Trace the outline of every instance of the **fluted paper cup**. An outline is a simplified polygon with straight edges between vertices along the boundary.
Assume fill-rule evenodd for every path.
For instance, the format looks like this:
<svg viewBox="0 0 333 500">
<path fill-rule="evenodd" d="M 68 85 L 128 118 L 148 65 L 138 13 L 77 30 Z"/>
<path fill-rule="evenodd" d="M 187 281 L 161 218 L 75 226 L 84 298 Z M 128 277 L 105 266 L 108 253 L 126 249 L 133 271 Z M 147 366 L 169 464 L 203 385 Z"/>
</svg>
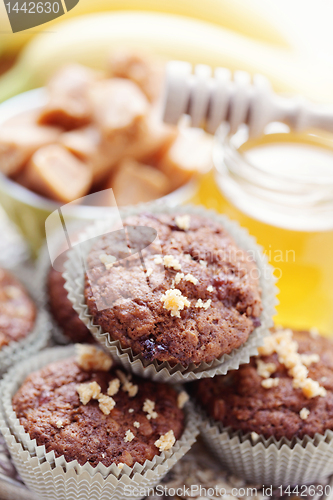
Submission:
<svg viewBox="0 0 333 500">
<path fill-rule="evenodd" d="M 7 371 L 9 367 L 46 347 L 50 337 L 50 324 L 48 320 L 48 315 L 40 308 L 39 295 L 40 284 L 38 280 L 34 281 L 34 287 L 32 284 L 32 277 L 34 274 L 34 269 L 22 266 L 7 270 L 12 274 L 24 285 L 34 301 L 37 309 L 36 319 L 33 327 L 30 333 L 25 338 L 18 341 L 13 341 L 0 349 L 0 376 Z"/>
<path fill-rule="evenodd" d="M 0 429 L 5 439 L 13 461 L 20 475 L 27 486 L 44 500 L 104 500 L 129 498 L 138 498 L 129 494 L 133 488 L 147 488 L 156 486 L 177 461 L 189 450 L 196 439 L 198 432 L 194 409 L 190 401 L 185 406 L 185 428 L 181 437 L 170 450 L 161 453 L 142 465 L 137 463 L 131 468 L 126 465 L 121 470 L 114 464 L 108 467 L 101 464 L 94 468 L 88 463 L 82 466 L 76 461 L 67 462 L 63 456 L 56 458 L 54 452 L 46 453 L 45 446 L 38 446 L 35 440 L 31 440 L 17 418 L 12 406 L 12 398 L 24 381 L 27 375 L 51 363 L 74 355 L 74 346 L 65 346 L 46 350 L 21 364 L 14 367 L 5 375 L 0 387 L 0 403 L 1 407 L 0 422 Z"/>
<path fill-rule="evenodd" d="M 152 203 L 121 211 L 122 220 L 128 216 L 147 212 L 159 214 L 189 214 L 205 216 L 221 224 L 233 238 L 239 247 L 250 252 L 255 258 L 259 273 L 262 296 L 263 311 L 260 318 L 261 325 L 254 330 L 244 344 L 230 353 L 208 363 L 191 364 L 187 366 L 179 364 L 172 366 L 168 362 L 148 361 L 140 354 L 134 354 L 131 348 L 123 348 L 118 340 L 112 340 L 110 333 L 103 331 L 101 327 L 93 323 L 93 318 L 89 313 L 84 296 L 84 266 L 81 259 L 86 259 L 89 249 L 85 243 L 84 251 L 80 245 L 74 246 L 68 254 L 68 259 L 65 265 L 66 270 L 64 274 L 66 281 L 65 287 L 68 291 L 68 296 L 80 318 L 86 325 L 99 343 L 116 359 L 120 361 L 126 369 L 130 370 L 139 376 L 149 378 L 156 381 L 179 383 L 188 382 L 206 377 L 225 374 L 232 369 L 236 369 L 242 364 L 249 362 L 250 357 L 258 354 L 258 347 L 262 345 L 264 337 L 269 333 L 269 329 L 273 324 L 272 318 L 275 312 L 277 289 L 275 284 L 276 280 L 273 274 L 273 267 L 269 265 L 267 258 L 257 244 L 254 237 L 250 236 L 248 231 L 226 217 L 213 211 L 189 205 L 175 208 L 167 207 L 159 203 Z M 83 232 L 79 241 L 91 241 L 109 227 L 111 221 L 98 221 Z"/>
<path fill-rule="evenodd" d="M 323 482 L 333 473 L 333 434 L 332 430 L 327 430 L 324 435 L 317 434 L 312 438 L 307 436 L 302 439 L 295 438 L 291 441 L 285 438 L 277 440 L 273 437 L 267 439 L 255 433 L 249 433 L 245 435 L 240 431 L 234 431 L 230 428 L 225 428 L 219 423 L 208 417 L 202 408 L 196 408 L 200 430 L 203 440 L 211 451 L 230 472 L 255 484 L 262 484 L 275 487 L 313 484 Z"/>
</svg>

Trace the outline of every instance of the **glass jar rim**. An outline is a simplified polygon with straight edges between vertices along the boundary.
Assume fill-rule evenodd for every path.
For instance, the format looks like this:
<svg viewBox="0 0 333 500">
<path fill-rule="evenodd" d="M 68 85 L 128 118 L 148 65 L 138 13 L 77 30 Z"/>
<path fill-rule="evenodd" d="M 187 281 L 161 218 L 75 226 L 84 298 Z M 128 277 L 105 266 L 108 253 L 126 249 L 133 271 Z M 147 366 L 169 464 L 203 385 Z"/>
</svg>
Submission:
<svg viewBox="0 0 333 500">
<path fill-rule="evenodd" d="M 222 174 L 223 164 L 235 175 L 244 181 L 251 182 L 253 178 L 260 180 L 268 179 L 285 182 L 289 191 L 293 184 L 295 188 L 317 186 L 318 188 L 331 185 L 333 190 L 333 176 L 317 176 L 314 183 L 313 177 L 309 179 L 305 176 L 287 175 L 277 171 L 269 171 L 260 167 L 244 157 L 244 155 L 238 149 L 250 139 L 247 125 L 242 125 L 235 134 L 230 134 L 230 126 L 226 124 L 220 126 L 215 135 L 213 154 L 213 161 L 215 170 Z M 291 130 L 287 125 L 280 123 L 272 123 L 264 131 L 263 136 L 268 137 L 271 135 L 285 135 L 286 137 L 291 134 Z M 302 136 L 306 135 L 307 141 L 301 139 L 299 133 L 299 141 L 294 141 L 294 143 L 305 144 L 310 144 L 316 147 L 323 147 L 323 142 L 314 131 L 310 131 Z M 333 154 L 333 135 L 331 138 L 331 149 Z M 298 136 L 294 132 L 293 137 Z"/>
</svg>

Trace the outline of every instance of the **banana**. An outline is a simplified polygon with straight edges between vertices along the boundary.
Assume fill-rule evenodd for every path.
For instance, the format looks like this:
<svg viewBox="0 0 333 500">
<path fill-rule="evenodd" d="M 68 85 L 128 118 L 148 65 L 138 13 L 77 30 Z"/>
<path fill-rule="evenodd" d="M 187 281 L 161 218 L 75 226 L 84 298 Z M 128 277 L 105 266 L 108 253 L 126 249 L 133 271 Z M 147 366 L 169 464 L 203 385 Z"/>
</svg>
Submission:
<svg viewBox="0 0 333 500">
<path fill-rule="evenodd" d="M 127 13 L 122 12 L 85 16 L 59 24 L 56 32 L 37 36 L 26 47 L 14 68 L 0 78 L 0 101 L 31 88 L 44 85 L 52 73 L 63 64 L 74 61 L 96 68 L 103 68 L 110 51 L 120 46 L 140 48 L 151 51 L 168 59 L 187 60 L 194 64 L 205 63 L 214 67 L 225 66 L 233 70 L 242 69 L 253 74 L 259 72 L 265 74 L 271 81 L 275 90 L 279 92 L 298 92 L 313 100 L 333 101 L 333 69 L 329 64 L 311 61 L 308 57 L 304 59 L 288 50 L 265 45 L 237 34 L 209 24 L 178 16 L 150 13 Z"/>
<path fill-rule="evenodd" d="M 277 27 L 273 14 L 262 14 L 262 0 L 251 0 L 250 6 L 248 0 L 116 0 L 79 0 L 78 4 L 61 18 L 60 21 L 82 15 L 104 11 L 126 11 L 130 10 L 159 12 L 185 16 L 212 23 L 243 34 L 251 38 L 272 44 L 287 47 L 289 43 L 281 29 Z M 54 30 L 59 25 L 59 18 L 49 22 L 43 26 L 30 29 L 23 32 L 12 34 L 4 2 L 0 1 L 0 50 L 15 53 L 33 36 L 44 29 L 48 31 Z"/>
</svg>

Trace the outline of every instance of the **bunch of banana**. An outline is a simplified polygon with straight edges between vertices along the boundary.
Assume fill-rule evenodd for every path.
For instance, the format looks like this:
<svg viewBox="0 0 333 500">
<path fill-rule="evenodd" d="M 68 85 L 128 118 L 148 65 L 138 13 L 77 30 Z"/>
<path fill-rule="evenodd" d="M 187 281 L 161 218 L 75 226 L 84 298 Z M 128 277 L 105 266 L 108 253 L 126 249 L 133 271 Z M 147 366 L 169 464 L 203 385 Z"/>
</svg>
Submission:
<svg viewBox="0 0 333 500">
<path fill-rule="evenodd" d="M 61 17 L 60 21 L 74 17 L 104 11 L 148 11 L 173 14 L 189 17 L 212 23 L 243 34 L 248 37 L 268 43 L 288 47 L 286 38 L 277 27 L 273 14 L 262 14 L 262 0 L 252 0 L 250 6 L 248 0 L 123 0 L 79 0 L 78 4 Z M 16 52 L 32 37 L 39 31 L 43 29 L 54 32 L 59 22 L 59 18 L 55 19 L 40 27 L 32 28 L 25 31 L 13 34 L 10 25 L 6 11 L 5 2 L 0 1 L 0 51 Z M 62 1 L 64 8 L 67 5 Z"/>
<path fill-rule="evenodd" d="M 0 101 L 34 87 L 42 86 L 56 69 L 66 63 L 75 61 L 96 68 L 104 68 L 107 57 L 112 49 L 123 47 L 148 50 L 168 59 L 187 60 L 194 64 L 205 63 L 214 67 L 223 66 L 233 70 L 242 69 L 251 73 L 263 73 L 270 79 L 275 90 L 279 92 L 296 92 L 315 100 L 319 98 L 324 102 L 333 101 L 333 68 L 297 55 L 287 49 L 271 46 L 207 23 L 178 16 L 153 13 L 118 12 L 84 16 L 58 24 L 55 33 L 43 33 L 35 37 L 22 52 L 15 67 L 0 78 Z"/>
</svg>

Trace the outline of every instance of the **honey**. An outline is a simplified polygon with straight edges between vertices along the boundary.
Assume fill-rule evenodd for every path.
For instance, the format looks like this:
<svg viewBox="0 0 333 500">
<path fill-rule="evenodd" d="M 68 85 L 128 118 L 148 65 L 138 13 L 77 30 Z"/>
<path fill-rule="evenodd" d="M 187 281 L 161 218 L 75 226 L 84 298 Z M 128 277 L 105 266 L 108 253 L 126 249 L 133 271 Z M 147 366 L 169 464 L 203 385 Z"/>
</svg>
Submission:
<svg viewBox="0 0 333 500">
<path fill-rule="evenodd" d="M 195 201 L 223 213 L 236 220 L 256 237 L 275 269 L 275 275 L 278 279 L 279 301 L 275 322 L 284 326 L 299 329 L 317 328 L 324 335 L 333 336 L 333 142 L 330 137 L 313 133 L 304 135 L 293 134 L 288 131 L 267 133 L 259 140 L 249 140 L 244 129 L 231 138 L 223 136 L 218 139 L 214 159 L 216 169 L 203 178 Z"/>
</svg>

